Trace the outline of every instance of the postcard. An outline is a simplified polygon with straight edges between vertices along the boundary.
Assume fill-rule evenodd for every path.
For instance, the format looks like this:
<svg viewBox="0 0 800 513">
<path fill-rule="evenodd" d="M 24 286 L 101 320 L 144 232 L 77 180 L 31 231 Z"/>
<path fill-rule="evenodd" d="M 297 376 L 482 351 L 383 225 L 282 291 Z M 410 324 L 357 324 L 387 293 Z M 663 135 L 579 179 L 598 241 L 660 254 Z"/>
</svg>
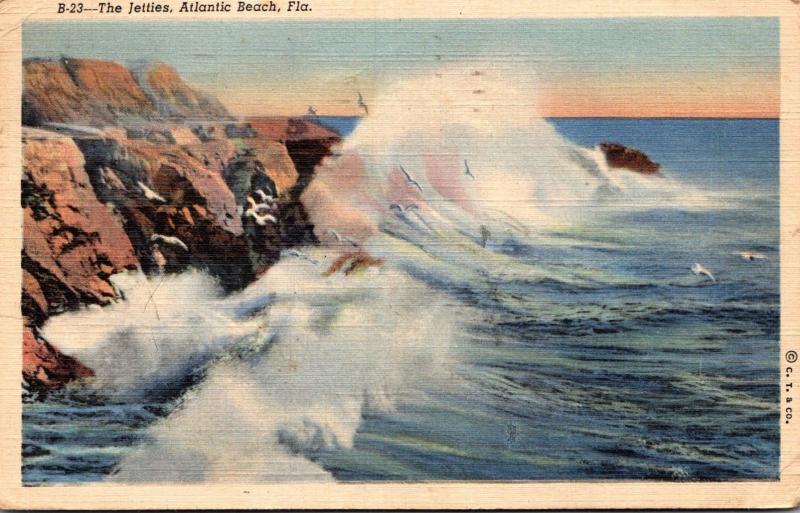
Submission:
<svg viewBox="0 0 800 513">
<path fill-rule="evenodd" d="M 0 505 L 16 509 L 364 508 L 369 509 L 781 508 L 800 503 L 800 338 L 800 181 L 800 10 L 793 0 L 754 2 L 394 2 L 383 5 L 362 0 L 77 2 L 0 1 L 3 254 Z"/>
</svg>

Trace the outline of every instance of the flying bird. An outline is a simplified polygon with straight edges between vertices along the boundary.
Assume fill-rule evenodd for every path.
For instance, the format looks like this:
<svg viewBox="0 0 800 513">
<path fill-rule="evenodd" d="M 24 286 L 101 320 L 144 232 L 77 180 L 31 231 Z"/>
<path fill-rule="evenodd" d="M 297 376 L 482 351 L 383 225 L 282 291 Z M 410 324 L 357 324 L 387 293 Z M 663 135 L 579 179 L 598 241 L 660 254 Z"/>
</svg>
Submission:
<svg viewBox="0 0 800 513">
<path fill-rule="evenodd" d="M 333 229 L 326 229 L 326 233 L 333 236 L 339 243 L 346 242 L 357 247 L 358 243 L 351 238 L 346 236 L 342 236 L 337 232 Z"/>
<path fill-rule="evenodd" d="M 264 227 L 268 221 L 273 224 L 277 224 L 277 219 L 272 215 L 268 213 L 261 213 L 264 211 L 269 211 L 273 210 L 272 205 L 265 203 L 257 203 L 249 194 L 246 198 L 250 206 L 245 213 L 245 216 L 254 218 L 257 224 Z M 262 196 L 267 196 L 262 192 L 261 190 Z"/>
<path fill-rule="evenodd" d="M 162 203 L 167 203 L 166 199 L 165 199 L 157 193 L 148 187 L 140 181 L 136 182 L 143 192 L 146 199 L 157 202 Z"/>
<path fill-rule="evenodd" d="M 270 195 L 265 193 L 262 189 L 258 189 L 254 192 L 260 196 L 263 203 L 270 204 L 274 202 L 274 198 Z"/>
<path fill-rule="evenodd" d="M 762 253 L 758 252 L 742 251 L 743 252 L 733 253 L 745 260 L 751 261 L 758 260 L 766 260 L 767 256 Z"/>
<path fill-rule="evenodd" d="M 389 209 L 398 214 L 403 214 L 411 210 L 418 209 L 418 206 L 414 203 L 409 204 L 404 207 L 396 203 L 394 203 L 389 206 Z"/>
<path fill-rule="evenodd" d="M 274 216 L 270 214 L 261 214 L 251 209 L 246 211 L 245 215 L 249 217 L 253 217 L 258 225 L 265 226 L 268 221 L 273 224 L 277 224 L 278 220 Z"/>
<path fill-rule="evenodd" d="M 311 257 L 305 253 L 299 250 L 295 249 L 290 249 L 285 251 L 285 253 L 291 256 L 305 260 L 318 265 L 319 261 Z"/>
<path fill-rule="evenodd" d="M 317 112 L 315 108 L 313 106 L 309 106 L 308 109 L 308 115 L 317 117 Z"/>
<path fill-rule="evenodd" d="M 366 112 L 364 113 L 369 114 L 368 106 L 366 104 L 361 93 L 362 92 L 358 92 L 358 106 L 365 110 L 364 111 Z"/>
<path fill-rule="evenodd" d="M 401 171 L 405 176 L 407 182 L 415 186 L 422 192 L 422 188 L 411 176 L 404 168 L 401 164 L 399 168 Z"/>
<path fill-rule="evenodd" d="M 182 240 L 177 237 L 171 236 L 167 236 L 160 234 L 153 234 L 150 238 L 151 243 L 162 243 L 170 245 L 177 246 L 181 248 L 185 251 L 189 251 L 188 247 Z"/>
<path fill-rule="evenodd" d="M 691 268 L 691 271 L 696 275 L 704 275 L 711 279 L 712 282 L 716 282 L 716 280 L 712 273 L 702 265 L 699 263 L 694 263 Z"/>
<path fill-rule="evenodd" d="M 473 174 L 472 174 L 467 161 L 465 158 L 464 162 L 465 170 L 465 174 L 470 177 L 474 180 L 475 178 Z"/>
</svg>

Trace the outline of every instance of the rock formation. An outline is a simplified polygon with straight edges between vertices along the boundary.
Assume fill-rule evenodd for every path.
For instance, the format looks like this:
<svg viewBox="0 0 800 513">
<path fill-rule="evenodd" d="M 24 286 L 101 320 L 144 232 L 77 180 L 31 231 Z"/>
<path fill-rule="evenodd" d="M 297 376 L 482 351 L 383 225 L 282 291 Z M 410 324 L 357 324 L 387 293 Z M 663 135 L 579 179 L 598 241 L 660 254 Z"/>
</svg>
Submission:
<svg viewBox="0 0 800 513">
<path fill-rule="evenodd" d="M 617 143 L 603 143 L 597 146 L 605 155 L 609 166 L 613 168 L 622 168 L 648 175 L 655 175 L 659 174 L 660 164 L 654 162 L 643 152 L 637 149 L 628 147 Z"/>
<path fill-rule="evenodd" d="M 248 122 L 248 131 L 228 138 L 225 128 L 233 121 L 220 102 L 186 85 L 171 67 L 161 64 L 133 71 L 113 62 L 66 58 L 58 60 L 29 60 L 24 62 L 22 204 L 24 215 L 24 238 L 22 256 L 23 376 L 29 390 L 44 391 L 61 386 L 72 379 L 90 376 L 92 371 L 43 340 L 37 331 L 48 316 L 89 304 L 103 305 L 118 298 L 109 277 L 124 270 L 138 268 L 145 272 L 180 272 L 190 266 L 205 269 L 229 291 L 246 286 L 278 260 L 281 250 L 299 243 L 314 242 L 313 229 L 298 198 L 319 163 L 338 139 L 335 133 L 307 121 L 277 118 Z M 248 208 L 269 196 L 268 212 L 248 216 Z"/>
</svg>

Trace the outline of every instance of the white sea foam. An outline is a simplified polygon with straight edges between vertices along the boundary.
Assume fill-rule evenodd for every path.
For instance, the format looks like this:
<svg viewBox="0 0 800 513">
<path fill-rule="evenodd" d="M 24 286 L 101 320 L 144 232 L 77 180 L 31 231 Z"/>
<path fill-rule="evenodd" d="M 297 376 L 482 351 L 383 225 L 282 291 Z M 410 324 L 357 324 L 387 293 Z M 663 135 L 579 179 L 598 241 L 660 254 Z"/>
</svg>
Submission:
<svg viewBox="0 0 800 513">
<path fill-rule="evenodd" d="M 378 231 L 390 212 L 410 223 L 451 228 L 480 236 L 482 225 L 491 233 L 506 232 L 524 233 L 588 222 L 618 211 L 670 206 L 695 209 L 718 205 L 696 189 L 667 176 L 647 176 L 627 170 L 609 168 L 600 149 L 579 148 L 566 140 L 536 110 L 536 92 L 529 80 L 519 80 L 519 73 L 471 66 L 449 67 L 427 77 L 416 77 L 395 83 L 376 99 L 369 114 L 342 146 L 337 156 L 327 160 L 303 197 L 320 238 L 327 241 L 328 229 L 363 242 Z M 412 213 L 399 214 L 408 204 L 416 207 Z"/>
<path fill-rule="evenodd" d="M 126 401 L 174 382 L 180 382 L 190 368 L 209 367 L 204 381 L 188 394 L 179 410 L 152 428 L 153 443 L 142 446 L 125 458 L 113 479 L 125 481 L 258 481 L 282 478 L 307 479 L 327 478 L 327 474 L 307 459 L 322 450 L 350 447 L 365 408 L 381 412 L 431 389 L 441 389 L 456 379 L 451 350 L 459 330 L 456 312 L 439 294 L 388 265 L 369 268 L 361 273 L 325 275 L 331 260 L 327 250 L 308 250 L 316 265 L 308 260 L 290 257 L 273 267 L 269 273 L 242 292 L 222 299 L 210 278 L 197 272 L 148 280 L 140 275 L 121 276 L 115 280 L 125 294 L 125 300 L 100 310 L 88 309 L 52 318 L 44 330 L 46 337 L 93 368 L 98 375 L 93 385 L 100 391 Z"/>
</svg>

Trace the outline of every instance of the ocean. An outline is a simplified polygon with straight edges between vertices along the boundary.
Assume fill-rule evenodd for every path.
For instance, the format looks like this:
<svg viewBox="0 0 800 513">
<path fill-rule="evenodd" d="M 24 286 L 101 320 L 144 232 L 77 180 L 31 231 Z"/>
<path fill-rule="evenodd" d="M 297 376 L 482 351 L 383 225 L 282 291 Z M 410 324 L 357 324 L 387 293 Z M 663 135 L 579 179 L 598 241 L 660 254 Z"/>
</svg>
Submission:
<svg viewBox="0 0 800 513">
<path fill-rule="evenodd" d="M 351 481 L 628 479 L 698 481 L 775 480 L 779 472 L 779 124 L 777 120 L 643 119 L 543 119 L 536 129 L 507 136 L 459 126 L 441 132 L 459 150 L 457 178 L 445 183 L 419 171 L 451 165 L 408 156 L 402 165 L 422 185 L 412 193 L 358 141 L 373 140 L 357 120 L 322 120 L 346 136 L 344 162 L 322 170 L 335 180 L 350 151 L 362 150 L 369 185 L 336 202 L 376 211 L 364 219 L 365 249 L 387 262 L 354 276 L 316 277 L 330 255 L 324 246 L 285 256 L 266 276 L 235 296 L 221 296 L 209 279 L 195 272 L 172 278 L 154 295 L 152 282 L 140 276 L 120 278 L 127 303 L 54 317 L 43 332 L 57 347 L 70 348 L 97 371 L 100 385 L 79 384 L 23 407 L 23 482 L 28 485 L 105 481 L 220 481 L 288 479 L 329 479 Z M 602 167 L 590 148 L 608 140 L 641 149 L 662 166 L 663 177 L 642 177 Z M 132 308 L 159 293 L 165 303 L 191 293 L 191 307 L 174 304 L 156 319 Z M 116 344 L 148 348 L 126 365 L 97 355 L 112 353 Z M 457 182 L 461 194 L 493 206 L 494 215 L 450 198 Z M 407 155 L 417 141 L 406 134 L 390 146 L 394 155 Z M 160 384 L 184 383 L 179 394 L 159 394 Z M 689 269 L 698 262 L 714 274 L 714 281 Z M 552 140 L 567 153 L 541 156 Z M 473 179 L 461 175 L 462 160 L 468 160 Z M 739 252 L 758 253 L 761 258 L 746 260 Z M 331 221 L 329 226 L 343 234 L 347 227 Z M 171 332 L 169 323 L 194 327 Z"/>
</svg>

